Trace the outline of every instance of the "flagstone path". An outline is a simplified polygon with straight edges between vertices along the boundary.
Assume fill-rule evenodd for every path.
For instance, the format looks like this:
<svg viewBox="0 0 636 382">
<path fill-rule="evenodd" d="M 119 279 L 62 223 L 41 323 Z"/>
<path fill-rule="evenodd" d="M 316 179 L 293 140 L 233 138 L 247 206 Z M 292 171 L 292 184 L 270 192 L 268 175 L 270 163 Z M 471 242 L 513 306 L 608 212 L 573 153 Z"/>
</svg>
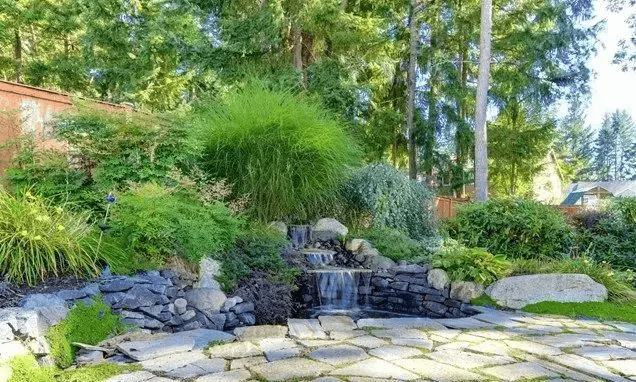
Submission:
<svg viewBox="0 0 636 382">
<path fill-rule="evenodd" d="M 505 312 L 483 309 L 484 313 L 470 318 L 437 320 L 418 318 L 380 319 L 363 319 L 353 322 L 349 317 L 323 317 L 311 320 L 290 319 L 287 326 L 260 326 L 241 328 L 233 342 L 215 341 L 206 350 L 197 345 L 187 352 L 174 347 L 162 356 L 159 348 L 154 358 L 142 357 L 140 363 L 144 370 L 110 378 L 107 382 L 152 382 L 175 381 L 210 382 L 271 381 L 357 382 L 394 381 L 513 381 L 524 380 L 575 381 L 636 381 L 636 324 L 576 319 Z"/>
</svg>

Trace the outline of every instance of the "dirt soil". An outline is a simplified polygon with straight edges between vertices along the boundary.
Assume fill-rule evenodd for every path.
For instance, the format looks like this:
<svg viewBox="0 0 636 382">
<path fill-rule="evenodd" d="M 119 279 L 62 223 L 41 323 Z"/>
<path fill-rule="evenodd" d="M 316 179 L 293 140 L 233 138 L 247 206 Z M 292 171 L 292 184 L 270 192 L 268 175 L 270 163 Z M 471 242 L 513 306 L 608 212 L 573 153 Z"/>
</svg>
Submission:
<svg viewBox="0 0 636 382">
<path fill-rule="evenodd" d="M 12 284 L 8 282 L 0 282 L 0 308 L 16 307 L 25 295 L 36 293 L 54 293 L 60 290 L 67 289 L 79 289 L 93 279 L 81 278 L 71 275 L 67 276 L 51 277 L 43 281 L 32 287 L 26 285 L 18 286 Z"/>
</svg>

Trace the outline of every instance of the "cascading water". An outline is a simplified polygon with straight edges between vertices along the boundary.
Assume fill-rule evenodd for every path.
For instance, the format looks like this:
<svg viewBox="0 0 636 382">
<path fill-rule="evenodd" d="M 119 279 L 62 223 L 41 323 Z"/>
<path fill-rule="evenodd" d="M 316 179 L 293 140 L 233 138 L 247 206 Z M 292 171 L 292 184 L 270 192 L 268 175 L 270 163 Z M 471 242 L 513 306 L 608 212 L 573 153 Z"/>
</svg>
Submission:
<svg viewBox="0 0 636 382">
<path fill-rule="evenodd" d="M 328 250 L 324 250 L 314 249 L 312 250 L 307 250 L 303 251 L 307 259 L 311 264 L 325 266 L 332 262 L 333 262 L 336 251 Z"/>
<path fill-rule="evenodd" d="M 307 225 L 297 225 L 293 226 L 289 226 L 288 231 L 288 235 L 291 241 L 293 248 L 304 248 L 306 244 L 311 241 L 312 231 L 311 226 Z"/>
<path fill-rule="evenodd" d="M 371 270 L 335 268 L 337 269 L 322 269 L 309 271 L 315 277 L 317 298 L 319 305 L 315 309 L 320 312 L 337 312 L 354 311 L 359 309 L 359 287 L 368 287 L 372 271 Z M 366 286 L 360 283 L 361 279 Z"/>
</svg>

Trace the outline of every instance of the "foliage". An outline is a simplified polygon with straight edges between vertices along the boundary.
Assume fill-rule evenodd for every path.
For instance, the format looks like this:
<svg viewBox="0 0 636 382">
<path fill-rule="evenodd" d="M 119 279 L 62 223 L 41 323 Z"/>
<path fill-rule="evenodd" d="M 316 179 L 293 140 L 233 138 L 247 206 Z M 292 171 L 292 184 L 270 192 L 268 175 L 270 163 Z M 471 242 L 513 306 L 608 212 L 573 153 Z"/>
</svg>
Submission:
<svg viewBox="0 0 636 382">
<path fill-rule="evenodd" d="M 518 274 L 565 273 L 586 274 L 595 281 L 603 285 L 607 288 L 610 300 L 617 302 L 636 301 L 636 292 L 633 291 L 636 286 L 636 278 L 633 271 L 629 271 L 623 272 L 615 271 L 610 264 L 597 262 L 588 258 L 583 257 L 579 258 L 556 260 L 522 259 L 516 259 L 512 261 L 513 274 Z"/>
<path fill-rule="evenodd" d="M 95 180 L 103 189 L 126 188 L 130 183 L 147 182 L 163 182 L 170 171 L 177 167 L 191 168 L 196 150 L 190 145 L 185 129 L 163 117 L 121 110 L 109 110 L 76 102 L 76 111 L 61 115 L 57 124 L 58 136 L 65 140 L 84 157 L 84 161 L 95 167 L 93 171 Z"/>
<path fill-rule="evenodd" d="M 471 305 L 477 306 L 481 306 L 492 307 L 496 308 L 499 306 L 496 301 L 494 301 L 491 297 L 484 293 L 480 296 L 474 298 L 470 300 Z"/>
<path fill-rule="evenodd" d="M 88 222 L 88 214 L 68 212 L 66 205 L 54 206 L 51 202 L 41 197 L 32 195 L 28 190 L 21 196 L 13 196 L 0 188 L 0 273 L 5 274 L 11 282 L 20 283 L 25 282 L 30 285 L 34 285 L 38 279 L 42 280 L 50 274 L 73 273 L 81 276 L 99 274 L 98 261 L 105 261 L 117 267 L 123 259 L 123 253 L 109 242 L 103 242 L 96 236 Z"/>
<path fill-rule="evenodd" d="M 463 206 L 457 210 L 457 216 L 449 221 L 447 226 L 450 236 L 469 247 L 482 247 L 493 253 L 504 254 L 509 258 L 557 258 L 568 254 L 572 243 L 572 231 L 566 224 L 560 211 L 534 201 L 515 198 L 494 199 L 484 203 L 474 203 Z"/>
<path fill-rule="evenodd" d="M 385 164 L 376 164 L 364 168 L 355 173 L 344 185 L 341 193 L 351 209 L 365 210 L 373 212 L 373 221 L 375 226 L 401 229 L 407 232 L 412 239 L 419 239 L 426 236 L 430 236 L 435 232 L 431 216 L 433 193 L 424 186 L 409 179 L 394 168 Z"/>
<path fill-rule="evenodd" d="M 617 110 L 612 113 L 606 113 L 594 143 L 594 156 L 593 169 L 596 179 L 601 181 L 616 180 L 623 180 L 632 178 L 636 171 L 636 160 L 634 148 L 635 142 L 633 138 L 636 126 L 627 111 L 623 110 Z"/>
<path fill-rule="evenodd" d="M 111 308 L 100 299 L 95 299 L 89 306 L 80 301 L 72 308 L 66 318 L 59 323 L 49 328 L 46 335 L 51 347 L 51 354 L 55 361 L 56 365 L 62 368 L 66 368 L 74 364 L 75 352 L 79 349 L 71 343 L 76 342 L 92 345 L 96 345 L 103 340 L 114 334 L 118 334 L 124 331 L 124 325 L 119 322 L 119 316 L 115 315 L 111 312 Z"/>
<path fill-rule="evenodd" d="M 122 239 L 127 249 L 144 257 L 152 263 L 162 266 L 167 256 L 179 255 L 191 262 L 197 263 L 203 256 L 229 249 L 240 234 L 241 220 L 234 217 L 224 204 L 218 203 L 205 205 L 174 190 L 151 183 L 134 186 L 120 197 L 111 210 L 112 236 Z"/>
<path fill-rule="evenodd" d="M 141 370 L 141 366 L 137 364 L 129 365 L 120 365 L 107 363 L 96 365 L 86 366 L 74 369 L 60 370 L 54 367 L 39 366 L 34 356 L 29 354 L 12 358 L 8 363 L 11 368 L 12 374 L 8 382 L 101 382 L 113 376 L 118 375 L 124 372 L 131 372 Z"/>
<path fill-rule="evenodd" d="M 273 281 L 291 285 L 295 288 L 295 280 L 300 274 L 298 270 L 287 266 L 281 255 L 289 245 L 288 239 L 273 229 L 256 226 L 249 228 L 245 234 L 238 240 L 236 246 L 228 251 L 214 254 L 213 257 L 222 263 L 222 272 L 217 279 L 220 283 L 224 291 L 228 292 L 233 290 L 241 280 L 247 278 L 250 274 L 252 269 L 261 269 L 269 272 Z"/>
<path fill-rule="evenodd" d="M 413 263 L 418 263 L 426 261 L 428 257 L 435 249 L 429 245 L 433 243 L 420 241 L 410 238 L 405 231 L 398 229 L 386 227 L 373 227 L 363 233 L 364 238 L 368 240 L 381 254 L 395 261 L 402 260 L 406 260 Z"/>
<path fill-rule="evenodd" d="M 621 303 L 609 302 L 595 302 L 573 303 L 553 302 L 547 301 L 525 306 L 522 310 L 526 312 L 541 314 L 551 314 L 562 315 L 574 318 L 586 317 L 597 318 L 605 320 L 628 322 L 636 323 L 636 306 L 632 304 L 626 305 Z"/>
<path fill-rule="evenodd" d="M 435 267 L 440 268 L 446 271 L 452 280 L 457 281 L 472 281 L 486 286 L 503 277 L 510 273 L 510 264 L 503 255 L 494 255 L 482 249 L 476 248 L 469 248 L 459 245 L 446 246 L 442 251 L 435 254 L 431 263 Z"/>
<path fill-rule="evenodd" d="M 326 204 L 333 203 L 333 192 L 341 182 L 350 167 L 358 162 L 358 152 L 340 124 L 317 105 L 300 99 L 285 91 L 270 91 L 257 84 L 249 84 L 244 89 L 230 93 L 221 103 L 201 105 L 195 112 L 194 123 L 204 147 L 203 167 L 211 177 L 226 179 L 234 185 L 234 191 L 239 194 L 249 194 L 251 204 L 250 213 L 264 222 L 285 217 L 300 219 L 314 218 Z"/>
</svg>

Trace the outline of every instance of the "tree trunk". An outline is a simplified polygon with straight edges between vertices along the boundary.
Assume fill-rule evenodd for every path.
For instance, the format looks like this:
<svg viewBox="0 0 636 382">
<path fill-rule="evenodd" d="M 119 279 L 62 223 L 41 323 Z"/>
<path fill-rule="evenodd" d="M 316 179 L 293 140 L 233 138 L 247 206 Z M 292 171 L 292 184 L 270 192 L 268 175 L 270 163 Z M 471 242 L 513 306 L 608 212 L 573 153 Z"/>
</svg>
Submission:
<svg viewBox="0 0 636 382">
<path fill-rule="evenodd" d="M 491 45 L 492 23 L 492 0 L 482 0 L 481 17 L 480 46 L 480 53 L 479 70 L 476 102 L 475 135 L 475 179 L 476 199 L 479 201 L 488 201 L 488 166 L 487 143 L 487 128 L 486 124 L 487 110 L 487 98 L 490 70 Z"/>
<path fill-rule="evenodd" d="M 301 72 L 303 68 L 302 67 L 302 36 L 300 28 L 296 26 L 292 26 L 291 31 L 291 47 L 293 64 L 294 68 Z"/>
<path fill-rule="evenodd" d="M 417 22 L 418 4 L 418 0 L 411 0 L 410 40 L 410 47 L 409 64 L 407 82 L 407 90 L 408 94 L 406 124 L 406 133 L 408 142 L 409 160 L 409 176 L 412 180 L 417 178 L 417 153 L 416 138 L 414 126 L 414 117 L 416 82 L 417 60 L 418 55 L 417 53 L 419 41 L 419 23 Z"/>
<path fill-rule="evenodd" d="M 22 46 L 21 37 L 18 29 L 15 29 L 14 34 L 14 57 L 16 76 L 16 82 L 21 83 L 23 82 L 22 73 Z"/>
</svg>

